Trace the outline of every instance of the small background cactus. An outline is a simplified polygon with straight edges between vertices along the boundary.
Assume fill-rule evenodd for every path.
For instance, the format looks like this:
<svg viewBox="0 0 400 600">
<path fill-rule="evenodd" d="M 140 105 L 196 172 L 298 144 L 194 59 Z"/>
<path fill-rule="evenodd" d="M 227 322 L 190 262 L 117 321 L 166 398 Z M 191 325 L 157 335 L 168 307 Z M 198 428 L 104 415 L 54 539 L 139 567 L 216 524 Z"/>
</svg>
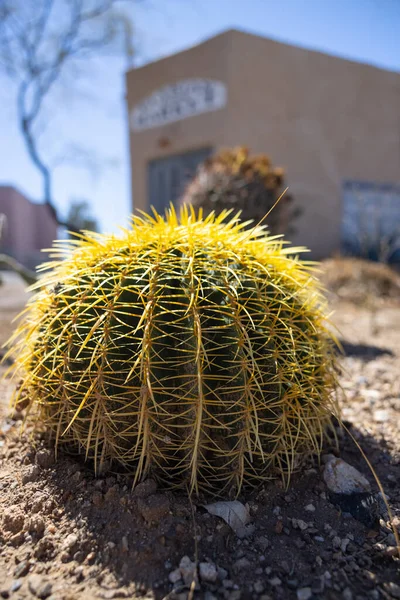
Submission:
<svg viewBox="0 0 400 600">
<path fill-rule="evenodd" d="M 38 283 L 25 320 L 16 333 L 11 351 L 16 351 L 18 372 L 23 378 L 14 401 L 29 397 L 31 417 L 53 433 L 56 443 L 80 450 L 99 469 L 109 459 L 133 470 L 136 482 L 150 473 L 166 486 L 224 496 L 240 491 L 242 484 L 256 482 L 279 473 L 288 478 L 304 454 L 318 452 L 334 405 L 335 368 L 329 333 L 325 327 L 322 299 L 310 267 L 295 256 L 302 249 L 286 248 L 280 239 L 270 237 L 262 226 L 248 232 L 236 217 L 230 218 L 227 212 L 203 218 L 184 206 L 179 217 L 171 207 L 164 219 L 158 215 L 133 218 L 133 227 L 119 238 L 88 232 L 75 241 L 59 243 L 56 253 L 62 257 Z"/>
<path fill-rule="evenodd" d="M 195 176 L 188 185 L 179 203 L 191 205 L 197 209 L 201 207 L 205 216 L 214 210 L 217 214 L 223 210 L 241 211 L 241 221 L 253 221 L 252 226 L 260 221 L 270 210 L 266 223 L 271 233 L 293 233 L 292 225 L 294 220 L 301 212 L 299 207 L 293 208 L 292 204 L 293 200 L 292 196 L 286 192 L 272 211 L 271 209 L 285 190 L 284 178 L 285 174 L 283 168 L 273 167 L 269 157 L 265 154 L 251 155 L 247 147 L 241 147 L 223 150 L 205 161 L 199 166 Z"/>
</svg>

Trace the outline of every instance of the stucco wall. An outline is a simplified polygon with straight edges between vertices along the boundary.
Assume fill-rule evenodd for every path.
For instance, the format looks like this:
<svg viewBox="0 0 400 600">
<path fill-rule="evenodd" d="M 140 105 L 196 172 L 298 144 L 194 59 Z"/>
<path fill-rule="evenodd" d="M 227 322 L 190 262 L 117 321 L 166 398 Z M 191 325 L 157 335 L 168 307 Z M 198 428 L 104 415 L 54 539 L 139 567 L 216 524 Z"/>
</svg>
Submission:
<svg viewBox="0 0 400 600">
<path fill-rule="evenodd" d="M 208 77 L 222 81 L 227 85 L 228 101 L 226 108 L 153 129 L 130 133 L 133 201 L 135 208 L 147 208 L 146 168 L 148 160 L 209 145 L 216 149 L 228 145 L 246 144 L 254 151 L 268 153 L 275 164 L 286 168 L 290 192 L 304 211 L 296 223 L 297 232 L 292 242 L 309 246 L 315 259 L 329 255 L 340 248 L 342 211 L 342 182 L 346 179 L 400 183 L 400 74 L 283 44 L 257 36 L 230 30 L 186 51 L 127 73 L 128 106 L 129 110 L 150 93 L 166 84 L 193 77 Z M 169 140 L 169 146 L 160 148 L 161 140 Z"/>
<path fill-rule="evenodd" d="M 226 124 L 226 107 L 216 111 L 198 115 L 160 127 L 137 132 L 130 132 L 131 170 L 133 205 L 135 209 L 147 209 L 147 164 L 149 160 L 212 146 L 219 142 L 224 144 Z M 194 77 L 215 79 L 226 83 L 230 50 L 230 36 L 223 34 L 191 49 L 131 71 L 127 73 L 127 100 L 129 112 L 139 102 L 158 88 L 185 79 Z M 169 141 L 168 147 L 162 147 L 164 139 Z"/>
<path fill-rule="evenodd" d="M 41 252 L 41 248 L 49 248 L 57 237 L 57 225 L 46 205 L 33 203 L 17 190 L 10 186 L 0 186 L 0 213 L 5 214 L 6 218 L 3 234 L 0 240 L 1 251 L 9 253 L 31 269 L 46 259 L 46 255 Z"/>
</svg>

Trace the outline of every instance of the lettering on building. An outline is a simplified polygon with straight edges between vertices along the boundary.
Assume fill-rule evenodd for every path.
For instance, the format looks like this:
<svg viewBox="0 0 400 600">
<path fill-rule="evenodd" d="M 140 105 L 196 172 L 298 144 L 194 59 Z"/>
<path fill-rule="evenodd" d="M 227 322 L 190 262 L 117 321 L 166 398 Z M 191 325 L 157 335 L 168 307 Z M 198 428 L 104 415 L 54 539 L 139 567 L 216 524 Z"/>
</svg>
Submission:
<svg viewBox="0 0 400 600">
<path fill-rule="evenodd" d="M 198 78 L 185 80 L 163 87 L 154 92 L 133 108 L 130 120 L 132 130 L 137 131 L 158 127 L 200 114 L 217 110 L 223 108 L 227 101 L 227 90 L 225 84 L 219 81 Z"/>
</svg>

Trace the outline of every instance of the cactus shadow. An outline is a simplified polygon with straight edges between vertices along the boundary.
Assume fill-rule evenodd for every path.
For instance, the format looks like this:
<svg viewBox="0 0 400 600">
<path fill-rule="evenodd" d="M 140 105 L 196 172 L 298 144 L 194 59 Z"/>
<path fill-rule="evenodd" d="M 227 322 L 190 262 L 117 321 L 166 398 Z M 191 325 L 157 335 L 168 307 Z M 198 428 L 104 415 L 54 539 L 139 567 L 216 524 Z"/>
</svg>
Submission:
<svg viewBox="0 0 400 600">
<path fill-rule="evenodd" d="M 304 470 L 293 477 L 290 488 L 286 490 L 279 482 L 268 482 L 257 490 L 245 491 L 238 500 L 258 508 L 251 513 L 256 533 L 244 544 L 235 537 L 229 527 L 216 517 L 207 514 L 195 499 L 195 518 L 190 501 L 182 494 L 152 490 L 148 497 L 138 497 L 132 490 L 132 476 L 120 473 L 105 474 L 96 479 L 89 465 L 74 457 L 62 455 L 48 475 L 50 483 L 60 501 L 65 521 L 63 531 L 77 530 L 78 542 L 72 552 L 60 558 L 77 566 L 82 561 L 88 582 L 92 576 L 104 592 L 103 598 L 132 597 L 133 593 L 143 594 L 151 588 L 154 599 L 175 598 L 168 575 L 177 568 L 182 557 L 188 555 L 193 561 L 197 547 L 199 561 L 211 560 L 230 573 L 228 577 L 244 585 L 242 577 L 238 579 L 235 566 L 240 548 L 248 560 L 249 575 L 258 565 L 260 551 L 254 550 L 260 540 L 269 539 L 271 544 L 262 552 L 268 565 L 279 573 L 288 556 L 295 563 L 301 565 L 298 577 L 306 579 L 313 563 L 314 577 L 329 569 L 329 557 L 333 555 L 328 536 L 322 546 L 302 533 L 301 540 L 306 539 L 308 552 L 292 543 L 299 532 L 290 530 L 290 535 L 282 535 L 277 528 L 276 506 L 280 506 L 284 525 L 290 528 L 290 519 L 305 519 L 304 506 L 313 503 L 317 510 L 311 515 L 316 527 L 325 537 L 324 528 L 327 523 L 343 537 L 351 532 L 359 551 L 368 540 L 369 530 L 365 525 L 339 510 L 324 493 L 325 489 L 317 459 L 311 459 Z M 391 498 L 399 498 L 400 465 L 393 464 L 393 450 L 384 439 L 368 434 L 345 422 L 375 468 L 385 490 Z M 344 434 L 340 439 L 338 455 L 363 473 L 374 485 L 372 475 L 359 450 L 348 435 Z M 394 567 L 389 560 L 365 555 L 366 568 L 377 576 L 377 581 L 391 581 L 394 575 Z M 222 582 L 201 586 L 217 596 Z M 361 583 L 354 581 L 349 584 L 358 594 L 365 592 Z M 315 557 L 320 555 L 322 549 L 326 558 L 320 568 L 315 566 Z M 268 575 L 262 573 L 259 577 L 268 588 Z M 150 507 L 161 506 L 159 514 Z M 326 452 L 334 451 L 327 443 Z M 157 503 L 151 502 L 156 497 Z"/>
</svg>

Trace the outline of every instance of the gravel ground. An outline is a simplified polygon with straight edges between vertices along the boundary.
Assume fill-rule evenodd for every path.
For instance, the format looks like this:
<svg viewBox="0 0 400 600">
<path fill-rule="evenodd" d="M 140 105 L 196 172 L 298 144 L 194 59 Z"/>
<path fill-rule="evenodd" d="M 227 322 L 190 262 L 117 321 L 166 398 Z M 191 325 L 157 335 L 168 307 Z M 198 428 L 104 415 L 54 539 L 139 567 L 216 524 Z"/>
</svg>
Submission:
<svg viewBox="0 0 400 600">
<path fill-rule="evenodd" d="M 241 599 L 354 600 L 400 598 L 399 560 L 396 554 L 394 533 L 383 518 L 372 528 L 334 505 L 322 475 L 323 465 L 312 459 L 302 473 L 294 476 L 288 490 L 276 481 L 267 483 L 257 491 L 244 493 L 239 499 L 246 507 L 252 521 L 246 536 L 239 538 L 221 518 L 209 514 L 198 500 L 191 503 L 183 496 L 157 490 L 155 483 L 149 479 L 131 492 L 131 477 L 109 474 L 96 479 L 82 462 L 65 456 L 56 457 L 44 438 L 19 435 L 19 414 L 7 416 L 7 404 L 12 386 L 4 380 L 0 392 L 3 414 L 0 421 L 0 597 L 13 599 L 44 598 L 59 600 L 110 598 L 164 598 L 184 600 L 192 595 L 196 598 L 237 600 Z M 341 382 L 344 390 L 343 417 L 346 425 L 361 446 L 376 470 L 388 497 L 394 517 L 394 527 L 400 528 L 400 439 L 399 426 L 400 382 L 398 376 L 400 364 L 400 306 L 382 305 L 373 311 L 341 302 L 336 304 L 334 321 L 340 330 L 345 352 Z M 10 318 L 24 302 L 21 285 L 11 276 L 0 289 L 1 339 L 10 333 Z M 359 450 L 349 436 L 338 429 L 340 457 L 362 472 L 376 490 L 373 477 Z"/>
</svg>

